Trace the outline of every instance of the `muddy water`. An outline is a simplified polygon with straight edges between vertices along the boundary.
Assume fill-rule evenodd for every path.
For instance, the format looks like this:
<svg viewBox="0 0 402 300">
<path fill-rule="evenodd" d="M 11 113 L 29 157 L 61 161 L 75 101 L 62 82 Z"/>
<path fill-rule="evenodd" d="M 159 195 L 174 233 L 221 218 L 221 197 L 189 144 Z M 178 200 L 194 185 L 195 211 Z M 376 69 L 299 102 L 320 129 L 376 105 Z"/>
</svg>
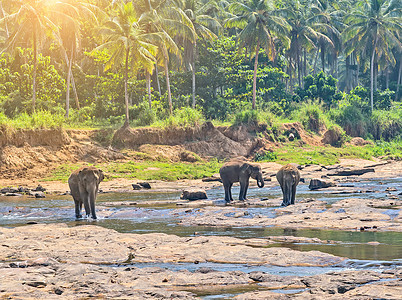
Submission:
<svg viewBox="0 0 402 300">
<path fill-rule="evenodd" d="M 120 232 L 143 233 L 161 232 L 181 236 L 205 235 L 230 236 L 241 238 L 261 238 L 269 236 L 280 236 L 315 237 L 324 240 L 332 240 L 342 242 L 335 244 L 290 243 L 278 243 L 269 247 L 286 247 L 301 251 L 316 250 L 340 256 L 350 258 L 345 263 L 339 266 L 325 267 L 284 267 L 205 263 L 196 264 L 135 264 L 136 267 L 157 266 L 174 270 L 186 269 L 193 271 L 201 267 L 205 267 L 223 271 L 241 270 L 245 272 L 262 271 L 273 274 L 285 276 L 293 275 L 304 276 L 324 273 L 336 270 L 353 269 L 374 269 L 378 270 L 402 266 L 402 232 L 358 232 L 322 230 L 296 230 L 292 229 L 251 227 L 235 228 L 196 226 L 182 226 L 177 224 L 187 213 L 194 214 L 200 213 L 198 209 L 192 209 L 190 213 L 176 207 L 175 203 L 167 204 L 168 200 L 174 201 L 179 199 L 180 193 L 107 193 L 99 195 L 97 205 L 98 221 L 85 220 L 75 221 L 73 203 L 71 196 L 49 196 L 44 199 L 34 199 L 25 197 L 0 197 L 0 226 L 12 227 L 38 223 L 66 223 L 72 226 L 79 226 L 83 224 L 92 224 L 116 230 Z M 330 204 L 345 198 L 354 197 L 365 199 L 386 197 L 385 189 L 390 186 L 399 190 L 402 185 L 402 177 L 391 180 L 376 179 L 356 182 L 344 182 L 343 194 L 326 191 L 309 191 L 306 184 L 301 184 L 298 189 L 298 198 L 313 198 L 324 201 Z M 276 186 L 269 186 L 263 189 L 251 188 L 248 194 L 248 198 L 281 198 L 280 188 Z M 240 210 L 247 210 L 250 216 L 256 214 L 274 217 L 274 207 L 262 208 L 236 208 Z M 209 199 L 223 199 L 223 188 L 216 188 L 208 191 Z M 137 205 L 111 206 L 101 204 L 126 201 Z M 206 299 L 221 299 L 229 295 L 222 295 L 208 296 Z M 392 216 L 398 214 L 399 210 L 387 210 L 386 213 Z M 238 195 L 239 187 L 233 189 L 233 194 Z M 392 193 L 397 195 L 400 191 Z"/>
</svg>

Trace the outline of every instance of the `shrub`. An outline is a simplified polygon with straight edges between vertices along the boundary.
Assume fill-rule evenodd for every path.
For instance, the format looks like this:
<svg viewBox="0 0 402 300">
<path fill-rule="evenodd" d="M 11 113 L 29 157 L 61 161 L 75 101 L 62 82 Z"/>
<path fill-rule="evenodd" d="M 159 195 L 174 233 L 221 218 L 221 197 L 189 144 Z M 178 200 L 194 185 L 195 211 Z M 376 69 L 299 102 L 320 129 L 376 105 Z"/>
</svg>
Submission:
<svg viewBox="0 0 402 300">
<path fill-rule="evenodd" d="M 301 122 L 305 129 L 313 132 L 320 133 L 325 127 L 329 127 L 331 124 L 326 115 L 324 114 L 322 106 L 316 103 L 309 101 L 301 105 L 301 108 L 293 113 L 292 118 L 297 120 Z"/>
<path fill-rule="evenodd" d="M 167 127 L 186 127 L 199 126 L 203 124 L 205 120 L 201 111 L 187 107 L 175 110 L 174 114 L 170 116 L 165 120 L 154 123 L 156 126 Z"/>
</svg>

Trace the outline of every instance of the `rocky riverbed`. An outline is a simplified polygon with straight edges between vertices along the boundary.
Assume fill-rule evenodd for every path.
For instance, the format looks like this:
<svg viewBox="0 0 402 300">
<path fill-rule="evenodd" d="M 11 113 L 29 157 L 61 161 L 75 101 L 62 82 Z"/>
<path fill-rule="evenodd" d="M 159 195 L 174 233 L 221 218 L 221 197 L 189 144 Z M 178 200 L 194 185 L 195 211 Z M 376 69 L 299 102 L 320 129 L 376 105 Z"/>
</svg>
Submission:
<svg viewBox="0 0 402 300">
<path fill-rule="evenodd" d="M 213 181 L 150 182 L 151 190 L 133 190 L 131 186 L 136 181 L 116 180 L 102 183 L 97 206 L 99 221 L 82 220 L 74 221 L 72 196 L 61 194 L 68 190 L 65 183 L 41 182 L 46 198 L 31 196 L 0 196 L 0 297 L 11 299 L 71 299 L 84 298 L 127 299 L 233 299 L 399 299 L 402 294 L 402 229 L 401 200 L 402 162 L 372 162 L 371 161 L 345 161 L 335 166 L 299 166 L 305 182 L 300 184 L 295 205 L 280 208 L 281 194 L 274 175 L 281 165 L 270 163 L 263 163 L 266 186 L 259 190 L 253 183 L 249 191 L 249 201 L 224 204 L 221 183 Z M 208 200 L 187 201 L 180 199 L 181 190 L 188 188 L 201 188 L 207 190 Z M 314 178 L 332 183 L 326 188 L 310 189 L 309 185 Z M 32 181 L 26 186 L 32 190 L 37 187 L 38 182 Z M 238 187 L 234 187 L 234 195 L 238 192 Z"/>
<path fill-rule="evenodd" d="M 158 233 L 150 234 L 124 234 L 97 226 L 89 225 L 74 227 L 69 227 L 64 224 L 38 224 L 16 228 L 0 228 L 0 295 L 5 298 L 33 298 L 50 299 L 57 298 L 76 299 L 82 297 L 138 299 L 145 298 L 178 298 L 191 299 L 211 289 L 227 291 L 258 287 L 256 291 L 237 295 L 238 299 L 288 298 L 335 297 L 343 297 L 361 299 L 362 296 L 379 298 L 396 299 L 401 293 L 402 270 L 398 268 L 387 269 L 380 272 L 372 270 L 345 270 L 345 258 L 339 257 L 316 251 L 302 252 L 280 247 L 266 248 L 272 241 L 264 239 L 244 239 L 208 236 L 180 237 Z M 269 273 L 270 268 L 281 267 L 327 267 L 336 265 L 340 270 L 311 276 L 282 276 Z M 260 266 L 265 266 L 266 271 L 221 271 L 213 265 L 230 264 Z M 161 264 L 188 264 L 193 266 L 193 271 L 157 266 Z M 296 295 L 277 294 L 277 290 L 288 291 L 297 291 Z M 206 263 L 210 263 L 210 267 L 202 267 Z"/>
</svg>

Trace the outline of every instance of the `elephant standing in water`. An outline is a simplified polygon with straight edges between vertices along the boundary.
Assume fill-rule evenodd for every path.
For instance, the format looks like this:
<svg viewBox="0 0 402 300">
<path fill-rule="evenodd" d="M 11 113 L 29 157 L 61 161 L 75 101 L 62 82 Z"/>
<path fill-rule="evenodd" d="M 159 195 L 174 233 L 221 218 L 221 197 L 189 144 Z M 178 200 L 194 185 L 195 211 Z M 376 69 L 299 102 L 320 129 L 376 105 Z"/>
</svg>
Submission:
<svg viewBox="0 0 402 300">
<path fill-rule="evenodd" d="M 231 188 L 234 182 L 240 182 L 240 189 L 239 200 L 243 201 L 246 200 L 246 196 L 250 177 L 257 180 L 257 184 L 260 189 L 264 186 L 264 182 L 260 165 L 256 164 L 252 164 L 247 162 L 241 161 L 232 161 L 227 163 L 222 166 L 219 172 L 221 177 L 225 192 L 225 201 L 228 202 L 233 201 L 231 192 Z"/>
<path fill-rule="evenodd" d="M 277 172 L 276 177 L 281 187 L 283 195 L 283 199 L 282 206 L 287 206 L 295 203 L 296 188 L 300 180 L 300 174 L 298 169 L 294 165 L 288 164 L 283 167 Z"/>
<path fill-rule="evenodd" d="M 103 171 L 91 166 L 83 167 L 79 169 L 74 171 L 69 177 L 68 182 L 75 204 L 75 214 L 77 219 L 82 218 L 81 211 L 83 203 L 85 210 L 87 216 L 92 215 L 92 219 L 97 219 L 95 209 L 95 201 L 97 196 L 99 184 L 104 178 Z"/>
</svg>

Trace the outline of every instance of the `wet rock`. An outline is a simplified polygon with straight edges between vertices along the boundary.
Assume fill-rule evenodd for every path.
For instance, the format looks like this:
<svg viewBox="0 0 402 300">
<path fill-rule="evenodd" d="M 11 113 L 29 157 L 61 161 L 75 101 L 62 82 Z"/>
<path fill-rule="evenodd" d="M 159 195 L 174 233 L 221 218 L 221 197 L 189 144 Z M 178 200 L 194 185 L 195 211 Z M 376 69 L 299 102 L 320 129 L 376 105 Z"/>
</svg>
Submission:
<svg viewBox="0 0 402 300">
<path fill-rule="evenodd" d="M 330 171 L 327 175 L 330 176 L 358 176 L 371 172 L 375 172 L 374 168 L 342 168 L 342 169 Z"/>
<path fill-rule="evenodd" d="M 218 176 L 214 175 L 210 177 L 206 177 L 201 180 L 204 182 L 222 182 L 221 177 L 220 179 L 219 174 L 216 175 Z"/>
<path fill-rule="evenodd" d="M 314 178 L 313 180 L 312 178 L 309 184 L 309 189 L 311 190 L 315 190 L 323 188 L 333 187 L 337 184 L 331 181 L 327 181 L 322 179 Z"/>
<path fill-rule="evenodd" d="M 34 194 L 35 198 L 46 198 L 45 194 L 42 192 L 37 192 Z"/>
<path fill-rule="evenodd" d="M 31 191 L 38 192 L 45 192 L 46 190 L 46 188 L 45 188 L 40 185 L 39 185 L 34 189 Z"/>
<path fill-rule="evenodd" d="M 137 184 L 132 184 L 132 186 L 134 190 L 138 190 L 142 189 L 141 185 Z"/>
<path fill-rule="evenodd" d="M 19 190 L 14 188 L 8 187 L 1 189 L 0 192 L 3 194 L 8 194 L 19 193 Z"/>
<path fill-rule="evenodd" d="M 9 196 L 11 197 L 18 196 L 16 197 L 20 196 L 24 196 L 22 194 L 16 193 L 6 193 L 5 196 Z"/>
<path fill-rule="evenodd" d="M 201 189 L 193 189 L 189 190 L 184 190 L 181 195 L 180 198 L 180 199 L 189 200 L 200 200 L 209 198 L 207 196 L 207 195 L 206 191 Z"/>
<path fill-rule="evenodd" d="M 139 184 L 142 188 L 147 189 L 151 189 L 151 185 L 147 182 L 138 182 L 138 186 Z"/>
</svg>

